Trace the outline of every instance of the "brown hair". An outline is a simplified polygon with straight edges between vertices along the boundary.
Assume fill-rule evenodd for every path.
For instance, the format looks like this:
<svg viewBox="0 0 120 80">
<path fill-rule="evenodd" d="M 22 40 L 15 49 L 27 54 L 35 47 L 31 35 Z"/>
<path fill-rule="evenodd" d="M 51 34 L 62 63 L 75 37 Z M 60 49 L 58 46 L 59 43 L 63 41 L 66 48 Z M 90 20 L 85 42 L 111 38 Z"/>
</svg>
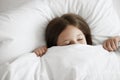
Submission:
<svg viewBox="0 0 120 80">
<path fill-rule="evenodd" d="M 69 25 L 72 25 L 76 27 L 82 31 L 85 36 L 87 43 L 87 44 L 92 45 L 91 33 L 90 29 L 88 25 L 84 20 L 83 18 L 77 15 L 73 14 L 64 14 L 63 16 L 54 18 L 52 21 L 51 20 L 47 26 L 45 34 L 45 39 L 47 43 L 47 46 L 48 48 L 53 46 L 57 46 L 57 41 L 58 37 L 63 30 Z"/>
</svg>

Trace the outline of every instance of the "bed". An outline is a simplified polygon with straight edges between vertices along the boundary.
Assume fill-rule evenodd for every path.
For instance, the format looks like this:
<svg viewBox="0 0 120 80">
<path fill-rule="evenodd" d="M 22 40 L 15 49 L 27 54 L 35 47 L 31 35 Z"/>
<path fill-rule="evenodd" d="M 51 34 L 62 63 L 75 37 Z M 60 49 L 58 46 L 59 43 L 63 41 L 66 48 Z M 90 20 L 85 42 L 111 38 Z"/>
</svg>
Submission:
<svg viewBox="0 0 120 80">
<path fill-rule="evenodd" d="M 104 40 L 111 37 L 120 35 L 120 9 L 119 11 L 120 4 L 119 6 L 120 1 L 118 0 L 78 0 L 37 0 L 1 0 L 0 3 L 0 80 L 120 80 L 120 46 L 117 51 L 113 52 L 109 52 L 103 49 L 102 44 Z M 83 17 L 89 25 L 90 28 L 92 32 L 92 37 L 94 45 L 90 46 L 91 45 L 81 45 L 81 44 L 65 46 L 61 47 L 62 46 L 53 47 L 49 48 L 46 54 L 42 57 L 37 57 L 34 52 L 32 52 L 34 49 L 40 46 L 45 45 L 44 34 L 44 33 L 46 26 L 50 20 L 57 16 L 60 16 L 66 13 L 74 13 L 79 15 Z"/>
</svg>

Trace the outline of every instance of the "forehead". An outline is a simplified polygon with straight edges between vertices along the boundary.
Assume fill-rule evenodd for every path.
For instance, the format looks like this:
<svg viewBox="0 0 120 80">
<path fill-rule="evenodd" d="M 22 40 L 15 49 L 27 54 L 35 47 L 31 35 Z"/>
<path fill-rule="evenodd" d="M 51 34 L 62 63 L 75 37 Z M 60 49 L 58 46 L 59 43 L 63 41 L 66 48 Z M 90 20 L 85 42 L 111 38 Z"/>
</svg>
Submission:
<svg viewBox="0 0 120 80">
<path fill-rule="evenodd" d="M 82 36 L 83 33 L 80 29 L 75 26 L 72 25 L 68 25 L 65 30 L 62 31 L 60 35 L 64 35 L 62 36 L 66 35 L 75 34 L 76 35 L 77 34 L 81 34 Z"/>
<path fill-rule="evenodd" d="M 58 39 L 62 39 L 62 40 L 73 37 L 80 35 L 79 36 L 83 35 L 82 31 L 78 28 L 72 25 L 68 25 L 70 26 L 67 26 L 65 30 L 62 31 L 58 38 Z"/>
</svg>

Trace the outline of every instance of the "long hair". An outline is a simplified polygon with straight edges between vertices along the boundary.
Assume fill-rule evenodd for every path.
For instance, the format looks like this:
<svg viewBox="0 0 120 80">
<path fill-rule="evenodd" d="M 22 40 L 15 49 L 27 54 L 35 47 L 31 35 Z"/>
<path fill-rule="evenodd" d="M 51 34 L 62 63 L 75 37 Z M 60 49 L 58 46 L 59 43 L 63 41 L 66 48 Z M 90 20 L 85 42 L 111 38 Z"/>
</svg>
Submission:
<svg viewBox="0 0 120 80">
<path fill-rule="evenodd" d="M 57 46 L 57 43 L 58 37 L 63 30 L 69 25 L 72 25 L 76 27 L 82 31 L 85 36 L 87 43 L 87 44 L 92 45 L 92 42 L 91 33 L 90 29 L 88 25 L 82 17 L 74 14 L 69 13 L 71 14 L 65 14 L 60 17 L 57 17 L 50 21 L 47 26 L 45 34 L 45 39 L 47 43 L 47 46 L 48 48 L 53 46 Z"/>
</svg>

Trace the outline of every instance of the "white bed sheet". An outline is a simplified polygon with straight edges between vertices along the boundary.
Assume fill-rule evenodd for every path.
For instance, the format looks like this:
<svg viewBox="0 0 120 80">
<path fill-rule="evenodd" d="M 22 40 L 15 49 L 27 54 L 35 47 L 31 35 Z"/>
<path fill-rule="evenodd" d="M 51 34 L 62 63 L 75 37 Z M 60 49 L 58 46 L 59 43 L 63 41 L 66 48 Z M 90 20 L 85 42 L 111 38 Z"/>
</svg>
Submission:
<svg viewBox="0 0 120 80">
<path fill-rule="evenodd" d="M 5 64 L 0 67 L 0 80 L 120 80 L 120 53 L 118 52 L 119 51 L 110 53 L 102 48 L 102 46 L 98 46 L 80 45 L 71 45 L 69 46 L 59 47 L 54 47 L 50 48 L 46 54 L 42 57 L 41 58 L 36 56 L 34 53 L 31 53 L 23 55 L 15 60 Z"/>
</svg>

